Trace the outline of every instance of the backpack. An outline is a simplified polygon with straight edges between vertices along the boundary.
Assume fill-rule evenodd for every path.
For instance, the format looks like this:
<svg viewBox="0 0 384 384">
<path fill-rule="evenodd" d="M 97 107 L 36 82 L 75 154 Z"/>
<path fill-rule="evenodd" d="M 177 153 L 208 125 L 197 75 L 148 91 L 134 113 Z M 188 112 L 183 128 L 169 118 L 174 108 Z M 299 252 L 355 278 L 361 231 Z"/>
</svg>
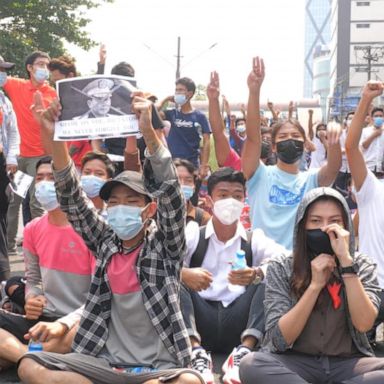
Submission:
<svg viewBox="0 0 384 384">
<path fill-rule="evenodd" d="M 192 254 L 189 267 L 194 268 L 201 267 L 208 247 L 209 239 L 205 239 L 206 226 L 202 226 L 204 227 L 200 227 L 199 239 L 197 247 L 194 253 Z M 252 265 L 252 257 L 253 259 L 251 244 L 253 231 L 246 231 L 247 240 L 241 239 L 241 248 L 245 253 L 246 261 L 248 266 L 251 267 Z"/>
</svg>

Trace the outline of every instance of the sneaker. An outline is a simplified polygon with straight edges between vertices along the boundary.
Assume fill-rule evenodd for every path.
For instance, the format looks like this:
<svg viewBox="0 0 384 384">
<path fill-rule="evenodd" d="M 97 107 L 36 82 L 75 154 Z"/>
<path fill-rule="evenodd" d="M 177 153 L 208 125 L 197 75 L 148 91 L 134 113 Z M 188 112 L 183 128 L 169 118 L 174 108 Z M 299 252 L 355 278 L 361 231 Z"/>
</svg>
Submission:
<svg viewBox="0 0 384 384">
<path fill-rule="evenodd" d="M 225 374 L 223 377 L 223 384 L 240 384 L 239 371 L 239 367 L 241 359 L 246 355 L 251 352 L 249 348 L 242 346 L 240 346 L 235 348 L 224 363 L 222 369 Z"/>
<path fill-rule="evenodd" d="M 214 377 L 212 371 L 212 362 L 210 354 L 206 352 L 203 348 L 197 348 L 192 351 L 191 368 L 199 372 L 203 378 L 206 384 L 214 384 Z"/>
</svg>

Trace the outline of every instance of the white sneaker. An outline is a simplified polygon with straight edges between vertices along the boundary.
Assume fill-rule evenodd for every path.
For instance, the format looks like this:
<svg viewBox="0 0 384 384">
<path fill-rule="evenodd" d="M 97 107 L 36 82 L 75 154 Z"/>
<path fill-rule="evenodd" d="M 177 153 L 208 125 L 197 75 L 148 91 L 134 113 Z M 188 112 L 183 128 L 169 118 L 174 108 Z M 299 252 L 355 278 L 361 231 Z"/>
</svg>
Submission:
<svg viewBox="0 0 384 384">
<path fill-rule="evenodd" d="M 249 348 L 242 346 L 240 346 L 235 348 L 224 363 L 222 369 L 225 374 L 223 377 L 223 384 L 240 384 L 239 371 L 239 367 L 241 359 L 246 355 L 251 352 Z"/>
<path fill-rule="evenodd" d="M 191 368 L 199 372 L 203 378 L 206 384 L 214 384 L 214 377 L 212 371 L 212 362 L 210 354 L 206 352 L 203 348 L 197 348 L 192 351 Z"/>
</svg>

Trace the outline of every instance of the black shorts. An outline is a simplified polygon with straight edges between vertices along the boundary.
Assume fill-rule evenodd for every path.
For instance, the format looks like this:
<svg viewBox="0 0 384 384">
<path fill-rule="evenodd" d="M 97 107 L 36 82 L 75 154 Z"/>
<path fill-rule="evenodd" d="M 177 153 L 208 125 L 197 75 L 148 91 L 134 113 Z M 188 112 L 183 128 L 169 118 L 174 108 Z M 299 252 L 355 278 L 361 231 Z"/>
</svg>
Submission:
<svg viewBox="0 0 384 384">
<path fill-rule="evenodd" d="M 0 328 L 6 330 L 17 338 L 21 343 L 27 344 L 28 342 L 24 337 L 30 328 L 36 324 L 41 321 L 52 322 L 58 319 L 54 318 L 42 316 L 37 320 L 29 320 L 23 315 L 16 314 L 5 310 L 0 309 Z"/>
</svg>

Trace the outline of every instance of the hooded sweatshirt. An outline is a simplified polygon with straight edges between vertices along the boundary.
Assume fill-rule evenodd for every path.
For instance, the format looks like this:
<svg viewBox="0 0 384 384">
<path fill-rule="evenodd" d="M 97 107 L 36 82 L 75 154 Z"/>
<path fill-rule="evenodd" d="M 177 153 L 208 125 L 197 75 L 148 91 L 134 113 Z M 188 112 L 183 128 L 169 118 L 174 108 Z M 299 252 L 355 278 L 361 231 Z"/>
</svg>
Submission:
<svg viewBox="0 0 384 384">
<path fill-rule="evenodd" d="M 266 279 L 266 286 L 264 306 L 265 312 L 265 334 L 263 345 L 266 350 L 273 353 L 283 353 L 291 349 L 294 345 L 288 345 L 285 340 L 278 325 L 279 319 L 291 309 L 294 307 L 298 300 L 291 292 L 290 284 L 293 268 L 293 258 L 292 255 L 288 257 L 278 257 L 271 260 L 268 269 Z M 323 196 L 330 196 L 341 202 L 342 206 L 348 217 L 348 230 L 350 234 L 349 252 L 359 269 L 358 275 L 367 295 L 377 309 L 380 307 L 380 300 L 378 294 L 380 290 L 377 279 L 376 270 L 376 266 L 368 256 L 359 253 L 355 253 L 353 229 L 351 218 L 350 218 L 348 206 L 344 198 L 338 192 L 333 189 L 324 187 L 313 189 L 305 195 L 298 208 L 295 223 L 293 238 L 294 250 L 296 242 L 298 225 L 303 218 L 308 207 L 319 198 Z M 349 311 L 344 286 L 342 285 L 342 294 L 340 295 L 347 319 L 347 326 L 354 345 L 358 352 L 366 356 L 374 356 L 373 352 L 365 333 L 360 333 L 354 328 Z"/>
</svg>

